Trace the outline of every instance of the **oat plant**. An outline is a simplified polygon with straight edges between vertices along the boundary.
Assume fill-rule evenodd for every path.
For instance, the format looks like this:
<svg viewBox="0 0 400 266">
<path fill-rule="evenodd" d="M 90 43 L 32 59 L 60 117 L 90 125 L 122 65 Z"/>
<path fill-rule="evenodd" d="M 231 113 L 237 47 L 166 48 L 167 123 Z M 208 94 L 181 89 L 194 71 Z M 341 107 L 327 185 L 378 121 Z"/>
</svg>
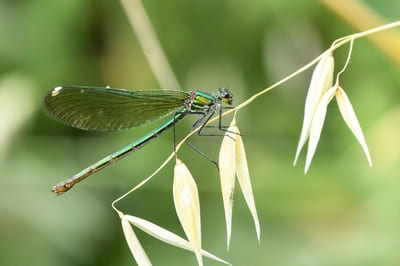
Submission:
<svg viewBox="0 0 400 266">
<path fill-rule="evenodd" d="M 268 92 L 310 68 L 316 65 L 312 75 L 305 103 L 303 123 L 295 156 L 294 165 L 296 163 L 304 146 L 308 142 L 305 166 L 305 173 L 309 169 L 318 144 L 325 119 L 328 104 L 335 99 L 344 121 L 359 143 L 367 159 L 368 164 L 372 167 L 372 161 L 364 135 L 351 102 L 344 89 L 345 85 L 340 83 L 340 77 L 345 71 L 351 58 L 354 42 L 359 39 L 372 34 L 400 26 L 400 21 L 398 21 L 362 32 L 343 37 L 333 42 L 329 48 L 313 60 L 285 78 L 262 90 L 237 106 L 222 113 L 222 117 L 234 113 L 233 119 L 226 131 L 222 141 L 219 157 L 220 181 L 225 215 L 227 246 L 229 250 L 232 222 L 232 214 L 235 184 L 237 179 L 255 225 L 256 237 L 260 242 L 260 226 L 253 194 L 244 143 L 245 136 L 240 133 L 237 123 L 241 109 L 245 107 Z M 197 133 L 201 128 L 195 128 L 176 145 L 175 149 L 158 168 L 158 169 L 132 189 L 113 202 L 112 206 L 120 217 L 124 234 L 131 252 L 139 265 L 151 265 L 151 262 L 132 229 L 137 228 L 164 242 L 193 252 L 199 265 L 203 265 L 203 256 L 230 265 L 229 263 L 204 250 L 202 246 L 200 215 L 201 215 L 197 185 L 191 173 L 184 163 L 178 158 L 179 150 L 192 135 Z M 125 214 L 115 206 L 119 201 L 140 188 L 166 166 L 170 161 L 175 159 L 173 190 L 173 197 L 176 213 L 186 235 L 186 239 L 141 218 Z M 339 70 L 335 77 L 335 51 L 348 44 L 348 55 L 343 68 Z M 144 38 L 141 42 L 142 47 L 149 48 L 156 39 L 151 40 Z M 122 1 L 129 17 L 136 17 L 131 11 L 128 1 Z M 206 125 L 216 122 L 220 117 L 214 117 L 208 121 Z M 143 30 L 135 23 L 134 28 L 137 33 Z M 164 67 L 169 67 L 164 58 Z M 160 70 L 152 69 L 163 73 L 162 66 Z M 141 1 L 132 1 L 139 5 Z M 150 27 L 149 23 L 143 27 Z M 164 83 L 160 78 L 159 83 Z M 160 73 L 157 77 L 163 77 Z M 136 11 L 145 9 L 138 8 Z M 168 70 L 164 72 L 173 73 Z M 173 83 L 177 79 L 172 79 Z"/>
</svg>

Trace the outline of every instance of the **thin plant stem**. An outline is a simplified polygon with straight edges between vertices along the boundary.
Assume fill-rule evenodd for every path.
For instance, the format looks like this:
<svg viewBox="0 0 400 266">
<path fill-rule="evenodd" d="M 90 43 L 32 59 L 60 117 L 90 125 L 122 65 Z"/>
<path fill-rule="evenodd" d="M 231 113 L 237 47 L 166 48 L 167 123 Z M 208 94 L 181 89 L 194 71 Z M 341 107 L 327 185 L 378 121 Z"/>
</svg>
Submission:
<svg viewBox="0 0 400 266">
<path fill-rule="evenodd" d="M 143 180 L 133 188 L 128 191 L 121 196 L 115 200 L 114 200 L 112 204 L 112 208 L 119 214 L 120 214 L 120 212 L 115 206 L 115 204 L 133 192 L 141 187 L 153 178 L 158 172 L 162 170 L 167 163 L 173 158 L 176 153 L 174 152 L 172 152 L 167 158 L 160 166 L 159 168 L 155 170 L 152 174 L 145 179 Z"/>
<path fill-rule="evenodd" d="M 127 15 L 131 25 L 136 34 L 143 51 L 156 78 L 160 86 L 164 88 L 170 88 L 179 89 L 180 86 L 177 80 L 159 41 L 145 10 L 140 0 L 121 0 L 121 3 Z"/>
<path fill-rule="evenodd" d="M 371 6 L 373 1 L 353 0 L 318 0 L 338 16 L 342 18 L 342 21 L 346 22 L 358 31 L 362 31 L 376 26 L 385 24 L 388 22 Z M 370 37 L 370 41 L 378 47 L 382 52 L 384 54 L 400 66 L 400 55 L 397 48 L 400 46 L 400 35 L 395 31 L 386 31 L 381 34 Z M 367 3 L 371 1 L 371 4 Z"/>
<path fill-rule="evenodd" d="M 351 38 L 350 45 L 347 58 L 344 66 L 337 74 L 336 79 L 335 86 L 339 86 L 339 79 L 340 75 L 344 72 L 348 65 L 350 61 L 351 56 L 353 47 L 354 39 L 352 39 Z"/>
</svg>

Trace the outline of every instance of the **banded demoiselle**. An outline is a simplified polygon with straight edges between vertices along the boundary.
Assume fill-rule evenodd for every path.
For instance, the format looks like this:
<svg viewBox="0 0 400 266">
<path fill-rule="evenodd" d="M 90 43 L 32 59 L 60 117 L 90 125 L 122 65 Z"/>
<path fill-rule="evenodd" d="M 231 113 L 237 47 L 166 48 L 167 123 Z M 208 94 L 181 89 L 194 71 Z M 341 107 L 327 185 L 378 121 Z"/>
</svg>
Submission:
<svg viewBox="0 0 400 266">
<path fill-rule="evenodd" d="M 83 130 L 114 131 L 141 126 L 169 115 L 174 114 L 168 120 L 142 137 L 123 148 L 109 155 L 79 172 L 71 178 L 59 183 L 52 188 L 53 193 L 61 194 L 67 191 L 77 183 L 94 173 L 135 151 L 160 135 L 167 129 L 173 126 L 188 114 L 200 114 L 201 118 L 195 123 L 193 127 L 202 127 L 214 114 L 217 109 L 221 110 L 221 103 L 232 104 L 233 95 L 226 88 L 220 88 L 217 94 L 211 94 L 199 91 L 186 92 L 178 90 L 128 90 L 105 87 L 62 86 L 50 90 L 44 100 L 45 108 L 51 116 L 69 125 Z"/>
</svg>

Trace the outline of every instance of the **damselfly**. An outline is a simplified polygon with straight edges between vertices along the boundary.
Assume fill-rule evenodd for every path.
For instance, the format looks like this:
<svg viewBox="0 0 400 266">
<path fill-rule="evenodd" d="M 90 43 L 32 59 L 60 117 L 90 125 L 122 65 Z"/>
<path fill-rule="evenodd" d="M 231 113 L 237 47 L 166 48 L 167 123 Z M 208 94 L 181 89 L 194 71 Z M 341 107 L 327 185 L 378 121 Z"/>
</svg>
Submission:
<svg viewBox="0 0 400 266">
<path fill-rule="evenodd" d="M 50 90 L 44 100 L 45 107 L 51 116 L 69 125 L 80 129 L 102 131 L 113 131 L 141 126 L 162 118 L 168 115 L 173 114 L 167 121 L 134 142 L 102 159 L 79 172 L 71 178 L 59 183 L 52 188 L 53 193 L 61 194 L 67 191 L 77 183 L 94 173 L 135 151 L 160 135 L 167 129 L 173 126 L 188 114 L 200 114 L 201 118 L 196 121 L 193 128 L 204 126 L 217 110 L 221 110 L 221 103 L 232 104 L 233 95 L 226 88 L 220 88 L 217 94 L 211 94 L 199 91 L 186 92 L 178 90 L 129 90 L 99 87 L 67 86 L 62 86 Z"/>
</svg>

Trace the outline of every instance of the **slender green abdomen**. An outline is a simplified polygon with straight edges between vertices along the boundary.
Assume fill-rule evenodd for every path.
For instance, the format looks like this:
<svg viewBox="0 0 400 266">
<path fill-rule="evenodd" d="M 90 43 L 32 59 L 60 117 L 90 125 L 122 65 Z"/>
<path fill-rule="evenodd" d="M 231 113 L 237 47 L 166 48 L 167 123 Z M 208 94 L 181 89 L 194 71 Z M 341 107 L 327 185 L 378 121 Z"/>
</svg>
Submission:
<svg viewBox="0 0 400 266">
<path fill-rule="evenodd" d="M 88 167 L 81 171 L 71 178 L 60 183 L 56 185 L 52 188 L 52 191 L 58 194 L 61 194 L 69 190 L 73 186 L 77 183 L 94 173 L 100 170 L 114 162 L 123 158 L 140 148 L 163 133 L 167 129 L 174 125 L 178 121 L 182 119 L 185 115 L 186 109 L 185 107 L 178 112 L 171 118 L 155 129 L 151 131 L 141 138 L 123 148 L 118 151 L 111 154 Z"/>
</svg>

